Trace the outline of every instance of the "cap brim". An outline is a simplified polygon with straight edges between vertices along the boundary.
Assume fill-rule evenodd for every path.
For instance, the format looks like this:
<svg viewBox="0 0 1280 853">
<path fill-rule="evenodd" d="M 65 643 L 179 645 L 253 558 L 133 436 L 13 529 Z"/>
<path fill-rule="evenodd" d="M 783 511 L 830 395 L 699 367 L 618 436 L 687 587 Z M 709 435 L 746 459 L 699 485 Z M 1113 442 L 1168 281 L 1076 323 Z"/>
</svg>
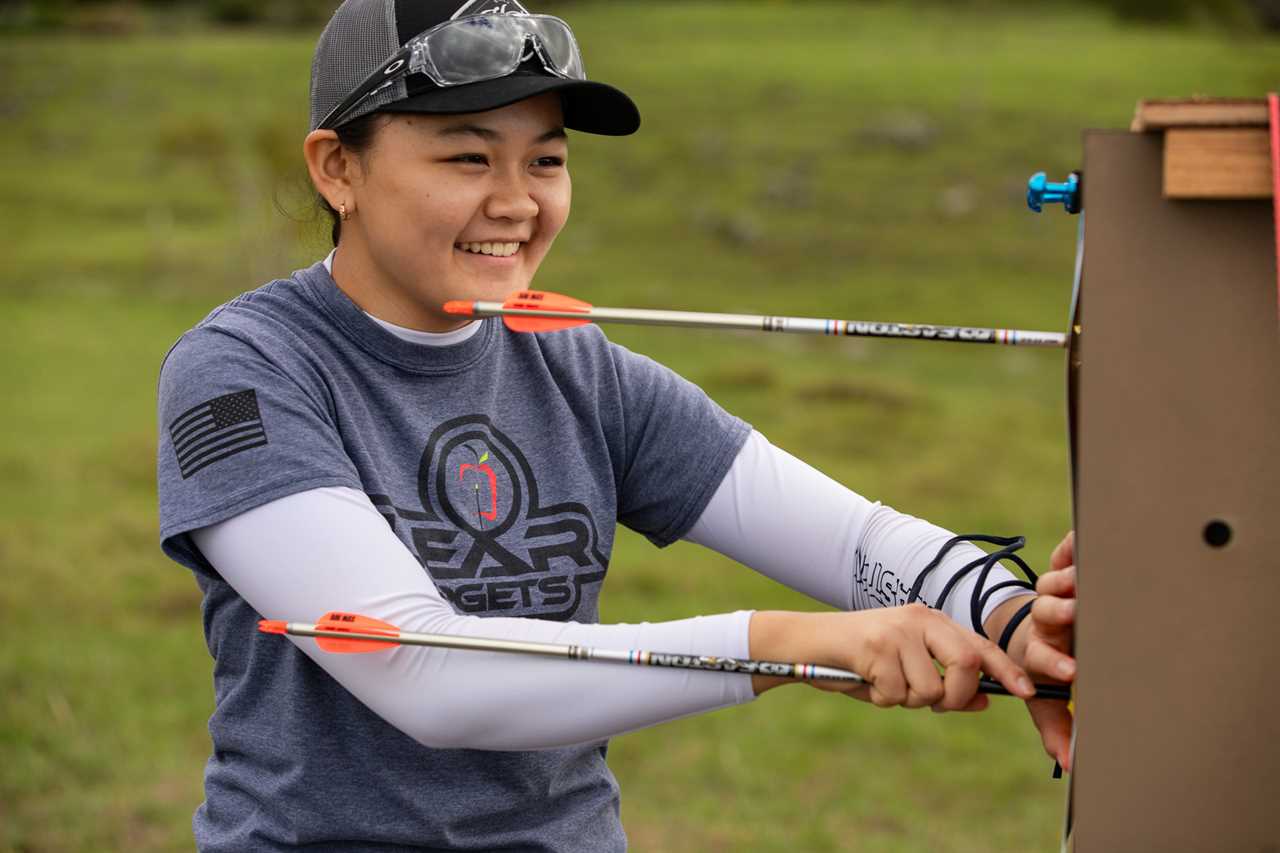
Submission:
<svg viewBox="0 0 1280 853">
<path fill-rule="evenodd" d="M 565 128 L 588 133 L 616 136 L 633 134 L 641 124 L 637 107 L 625 93 L 609 85 L 592 81 L 573 80 L 540 74 L 518 74 L 454 87 L 433 89 L 378 108 L 382 112 L 424 113 L 449 115 L 482 112 L 500 108 L 547 92 L 558 92 L 562 98 Z"/>
</svg>

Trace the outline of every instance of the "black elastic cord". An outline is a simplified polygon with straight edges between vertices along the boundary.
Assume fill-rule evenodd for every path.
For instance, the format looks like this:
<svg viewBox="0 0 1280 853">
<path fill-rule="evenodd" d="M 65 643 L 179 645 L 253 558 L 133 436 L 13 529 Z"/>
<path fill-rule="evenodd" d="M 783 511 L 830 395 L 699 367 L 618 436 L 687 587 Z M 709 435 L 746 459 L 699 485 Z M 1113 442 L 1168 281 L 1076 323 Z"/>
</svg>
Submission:
<svg viewBox="0 0 1280 853">
<path fill-rule="evenodd" d="M 922 569 L 915 582 L 909 595 L 907 603 L 913 603 L 918 600 L 923 586 L 928 577 L 939 565 L 954 546 L 962 542 L 982 542 L 1004 546 L 1008 546 L 1018 541 L 1018 538 L 997 537 L 983 534 L 962 534 L 949 539 L 940 549 L 931 562 Z M 966 567 L 961 571 L 961 575 L 982 562 L 978 561 Z M 945 596 L 950 590 L 950 584 L 943 594 Z"/>
<path fill-rule="evenodd" d="M 1018 543 L 988 555 L 977 581 L 971 600 L 971 619 L 978 628 L 978 633 L 985 637 L 985 630 L 981 627 L 982 613 L 991 596 L 997 589 L 1012 586 L 1033 590 L 1036 579 L 1036 575 L 1022 559 L 1014 553 L 1025 541 L 1022 537 L 1018 537 Z M 1030 580 L 1024 581 L 1011 580 L 1003 582 L 988 590 L 983 590 L 989 575 L 1002 559 L 1007 559 L 1015 563 Z"/>
<path fill-rule="evenodd" d="M 949 539 L 918 575 L 908 596 L 907 603 L 919 601 L 922 588 L 928 577 L 941 563 L 952 549 L 961 542 L 981 542 L 1000 546 L 999 550 L 990 553 L 965 565 L 948 580 L 933 607 L 941 611 L 953 590 L 970 571 L 980 568 L 970 603 L 970 616 L 973 629 L 980 635 L 987 638 L 982 622 L 982 612 L 992 595 L 1000 589 L 1016 587 L 1033 591 L 1038 577 L 1025 561 L 1015 553 L 1025 545 L 1025 536 L 1005 537 L 981 534 L 963 534 Z M 982 588 L 998 563 L 1005 558 L 1014 562 L 1027 577 L 1027 581 L 1013 580 L 1002 581 L 989 589 Z M 1020 610 L 1011 625 L 1015 627 L 1027 615 Z M 1011 629 L 1007 627 L 1005 633 L 1012 637 Z"/>
<path fill-rule="evenodd" d="M 1008 647 L 1014 633 L 1018 626 L 1031 612 L 1034 601 L 1034 599 L 1025 603 L 1011 618 L 1004 629 L 998 641 L 998 644 L 1002 651 L 1008 652 Z"/>
<path fill-rule="evenodd" d="M 983 556 L 967 564 L 953 574 L 953 575 L 944 586 L 938 597 L 936 608 L 940 609 L 944 606 L 950 595 L 955 588 L 971 571 L 983 565 L 987 559 L 985 553 Z"/>
</svg>

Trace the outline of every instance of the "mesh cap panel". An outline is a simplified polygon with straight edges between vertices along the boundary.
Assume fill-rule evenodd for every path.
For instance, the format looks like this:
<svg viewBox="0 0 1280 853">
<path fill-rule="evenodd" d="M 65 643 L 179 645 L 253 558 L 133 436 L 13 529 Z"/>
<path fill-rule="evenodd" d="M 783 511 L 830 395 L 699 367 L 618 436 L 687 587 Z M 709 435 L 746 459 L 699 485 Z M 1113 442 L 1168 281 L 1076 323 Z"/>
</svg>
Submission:
<svg viewBox="0 0 1280 853">
<path fill-rule="evenodd" d="M 310 129 L 315 130 L 322 119 L 370 74 L 400 47 L 395 18 L 395 0 L 344 0 L 320 36 L 313 61 L 310 90 Z M 383 91 L 366 99 L 341 119 L 343 123 L 373 111 L 387 104 L 404 99 L 407 94 L 403 78 Z"/>
<path fill-rule="evenodd" d="M 313 131 L 326 116 L 409 39 L 420 32 L 459 16 L 478 14 L 529 14 L 517 0 L 453 0 L 346 0 L 337 9 L 318 42 L 312 65 L 310 108 L 310 126 Z M 338 120 L 344 123 L 379 110 L 433 114 L 462 114 L 492 110 L 545 93 L 558 92 L 564 108 L 565 126 L 573 130 L 610 135 L 627 135 L 639 128 L 640 116 L 634 104 L 623 92 L 599 82 L 559 77 L 542 68 L 541 61 L 532 58 L 508 76 L 440 88 L 424 75 L 409 75 L 398 79 L 377 94 L 367 97 Z"/>
</svg>

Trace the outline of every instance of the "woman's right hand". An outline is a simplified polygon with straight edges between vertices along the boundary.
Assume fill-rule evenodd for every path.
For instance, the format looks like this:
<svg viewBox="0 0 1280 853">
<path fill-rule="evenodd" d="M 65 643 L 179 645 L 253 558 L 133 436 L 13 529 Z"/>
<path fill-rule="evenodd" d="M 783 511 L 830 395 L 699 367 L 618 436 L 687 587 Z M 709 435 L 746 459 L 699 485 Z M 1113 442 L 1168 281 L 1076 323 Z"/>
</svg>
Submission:
<svg viewBox="0 0 1280 853">
<path fill-rule="evenodd" d="M 750 653 L 754 659 L 803 662 L 838 667 L 860 673 L 869 683 L 860 685 L 826 681 L 809 682 L 820 689 L 839 692 L 881 707 L 902 706 L 910 708 L 931 707 L 936 711 L 975 711 L 987 708 L 988 696 L 977 692 L 980 673 L 984 672 L 1023 699 L 1034 695 L 1034 686 L 1024 670 L 1012 661 L 996 644 L 963 627 L 944 614 L 920 604 L 843 613 L 807 613 L 763 610 L 753 614 L 750 626 Z M 757 694 L 792 680 L 754 675 L 753 685 Z"/>
</svg>

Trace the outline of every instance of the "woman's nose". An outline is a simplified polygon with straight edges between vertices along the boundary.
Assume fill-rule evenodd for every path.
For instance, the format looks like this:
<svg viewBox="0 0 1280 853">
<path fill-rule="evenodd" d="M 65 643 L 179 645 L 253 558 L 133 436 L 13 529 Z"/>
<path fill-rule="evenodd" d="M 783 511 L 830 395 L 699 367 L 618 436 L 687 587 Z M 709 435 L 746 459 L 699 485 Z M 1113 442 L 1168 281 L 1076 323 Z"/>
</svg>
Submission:
<svg viewBox="0 0 1280 853">
<path fill-rule="evenodd" d="M 505 219 L 515 221 L 523 221 L 535 217 L 539 212 L 539 206 L 523 181 L 517 178 L 503 181 L 493 189 L 485 205 L 485 215 L 492 219 Z"/>
</svg>

